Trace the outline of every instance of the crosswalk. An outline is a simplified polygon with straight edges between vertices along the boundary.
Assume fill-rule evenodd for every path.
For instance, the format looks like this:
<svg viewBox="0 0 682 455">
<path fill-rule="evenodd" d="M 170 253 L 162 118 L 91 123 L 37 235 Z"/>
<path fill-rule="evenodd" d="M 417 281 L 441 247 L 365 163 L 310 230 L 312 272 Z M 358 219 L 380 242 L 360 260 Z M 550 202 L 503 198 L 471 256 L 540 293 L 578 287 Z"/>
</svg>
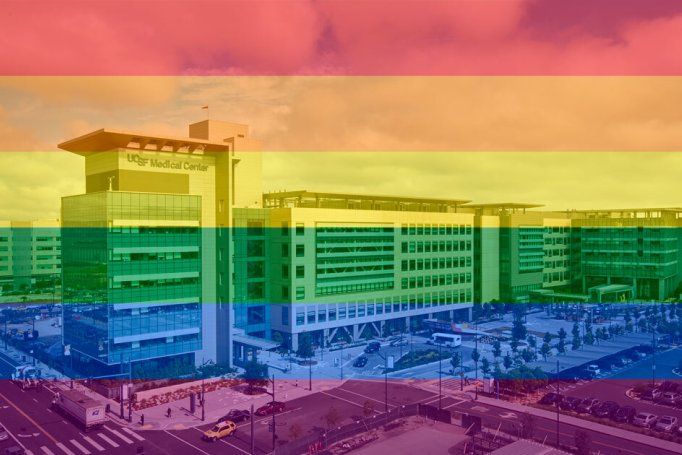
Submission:
<svg viewBox="0 0 682 455">
<path fill-rule="evenodd" d="M 132 430 L 128 428 L 122 427 L 115 429 L 104 424 L 103 429 L 96 433 L 80 434 L 80 438 L 57 442 L 53 447 L 41 446 L 39 454 L 35 454 L 30 451 L 26 451 L 27 455 L 93 455 L 119 448 L 119 447 L 138 443 L 145 441 L 145 438 Z"/>
</svg>

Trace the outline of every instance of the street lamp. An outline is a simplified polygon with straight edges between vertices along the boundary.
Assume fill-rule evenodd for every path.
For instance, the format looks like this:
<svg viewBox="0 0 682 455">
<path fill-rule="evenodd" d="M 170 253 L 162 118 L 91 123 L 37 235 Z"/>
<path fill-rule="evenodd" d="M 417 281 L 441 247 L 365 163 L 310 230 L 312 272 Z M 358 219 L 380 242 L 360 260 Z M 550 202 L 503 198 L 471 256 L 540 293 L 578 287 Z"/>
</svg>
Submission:
<svg viewBox="0 0 682 455">
<path fill-rule="evenodd" d="M 559 374 L 560 370 L 559 365 L 559 360 L 557 360 L 557 370 L 556 385 L 556 389 L 557 397 L 555 402 L 556 406 L 556 434 L 557 448 L 561 447 L 560 446 L 560 406 L 559 408 L 560 402 L 559 397 L 560 387 Z"/>
<path fill-rule="evenodd" d="M 439 410 L 443 409 L 442 408 L 442 345 L 440 342 L 438 346 L 439 358 Z"/>
</svg>

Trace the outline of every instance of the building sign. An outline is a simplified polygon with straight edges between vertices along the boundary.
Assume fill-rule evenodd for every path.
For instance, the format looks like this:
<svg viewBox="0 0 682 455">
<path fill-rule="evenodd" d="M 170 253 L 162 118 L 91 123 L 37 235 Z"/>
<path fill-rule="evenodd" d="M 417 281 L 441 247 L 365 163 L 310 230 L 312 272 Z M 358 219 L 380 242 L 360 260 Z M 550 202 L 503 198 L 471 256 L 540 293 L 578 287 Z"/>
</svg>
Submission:
<svg viewBox="0 0 682 455">
<path fill-rule="evenodd" d="M 181 160 L 162 159 L 152 158 L 145 158 L 138 154 L 134 154 L 128 153 L 127 158 L 128 162 L 135 163 L 141 167 L 150 167 L 160 169 L 165 169 L 180 170 L 206 172 L 208 169 L 208 165 Z"/>
</svg>

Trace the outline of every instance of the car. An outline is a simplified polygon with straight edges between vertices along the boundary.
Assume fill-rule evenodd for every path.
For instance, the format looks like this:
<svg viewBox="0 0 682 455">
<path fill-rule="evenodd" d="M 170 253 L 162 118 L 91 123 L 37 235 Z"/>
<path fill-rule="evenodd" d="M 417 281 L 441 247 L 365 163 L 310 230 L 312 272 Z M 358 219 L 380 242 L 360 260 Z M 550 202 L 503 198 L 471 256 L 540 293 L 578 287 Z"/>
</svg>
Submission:
<svg viewBox="0 0 682 455">
<path fill-rule="evenodd" d="M 651 388 L 647 390 L 641 395 L 641 399 L 649 401 L 657 401 L 663 393 L 658 389 L 656 388 Z"/>
<path fill-rule="evenodd" d="M 401 338 L 391 341 L 389 346 L 394 347 L 407 346 L 409 343 L 407 339 L 404 338 L 400 339 Z"/>
<path fill-rule="evenodd" d="M 581 413 L 587 414 L 591 413 L 592 409 L 596 407 L 600 402 L 599 400 L 589 397 L 591 398 L 586 398 L 582 400 L 578 406 L 574 409 L 576 412 Z"/>
<path fill-rule="evenodd" d="M 559 400 L 559 404 L 563 398 L 563 396 L 559 394 L 554 392 L 551 392 L 546 394 L 539 400 L 539 404 L 548 405 L 552 405 L 557 403 Z"/>
<path fill-rule="evenodd" d="M 202 439 L 214 442 L 225 437 L 232 435 L 236 432 L 237 427 L 235 423 L 231 421 L 226 421 L 215 424 L 212 428 L 208 430 L 202 435 Z"/>
<path fill-rule="evenodd" d="M 618 409 L 611 417 L 615 422 L 624 423 L 631 423 L 637 413 L 636 409 L 630 406 L 623 406 Z"/>
<path fill-rule="evenodd" d="M 567 396 L 563 399 L 559 405 L 559 406 L 561 410 L 570 411 L 574 411 L 576 408 L 582 401 L 580 398 Z"/>
<path fill-rule="evenodd" d="M 6 429 L 1 425 L 0 426 L 0 441 L 4 441 L 9 439 L 9 435 Z"/>
<path fill-rule="evenodd" d="M 633 425 L 644 428 L 651 428 L 655 423 L 658 417 L 654 414 L 644 412 L 640 412 L 635 415 L 632 421 Z"/>
<path fill-rule="evenodd" d="M 585 371 L 588 376 L 588 377 L 595 378 L 599 376 L 601 372 L 600 368 L 599 366 L 595 364 L 591 364 L 586 367 Z"/>
<path fill-rule="evenodd" d="M 675 405 L 679 396 L 679 394 L 675 392 L 668 391 L 661 394 L 657 401 L 663 404 L 671 405 Z"/>
<path fill-rule="evenodd" d="M 282 412 L 286 409 L 286 405 L 282 402 L 272 401 L 259 408 L 254 413 L 259 416 L 264 416 Z"/>
<path fill-rule="evenodd" d="M 654 429 L 658 431 L 670 433 L 676 430 L 678 426 L 678 418 L 673 416 L 661 416 L 658 420 L 654 426 Z"/>
<path fill-rule="evenodd" d="M 678 389 L 678 384 L 674 382 L 670 381 L 663 381 L 658 388 L 663 392 L 676 392 Z"/>
<path fill-rule="evenodd" d="M 5 455 L 25 455 L 26 453 L 24 449 L 18 446 L 13 446 L 6 448 L 4 452 Z"/>
<path fill-rule="evenodd" d="M 368 362 L 368 358 L 364 356 L 361 356 L 354 361 L 353 366 L 357 368 L 361 368 L 365 366 Z"/>
<path fill-rule="evenodd" d="M 379 342 L 375 341 L 372 341 L 365 347 L 364 352 L 368 354 L 374 353 L 379 351 L 381 346 Z"/>
<path fill-rule="evenodd" d="M 231 421 L 236 423 L 241 422 L 247 420 L 251 417 L 250 412 L 247 410 L 232 409 L 224 416 L 219 419 L 216 423 L 221 423 L 227 421 Z"/>
<path fill-rule="evenodd" d="M 610 418 L 617 412 L 620 407 L 616 402 L 612 401 L 606 401 L 593 408 L 591 413 L 596 417 L 605 418 Z"/>
</svg>

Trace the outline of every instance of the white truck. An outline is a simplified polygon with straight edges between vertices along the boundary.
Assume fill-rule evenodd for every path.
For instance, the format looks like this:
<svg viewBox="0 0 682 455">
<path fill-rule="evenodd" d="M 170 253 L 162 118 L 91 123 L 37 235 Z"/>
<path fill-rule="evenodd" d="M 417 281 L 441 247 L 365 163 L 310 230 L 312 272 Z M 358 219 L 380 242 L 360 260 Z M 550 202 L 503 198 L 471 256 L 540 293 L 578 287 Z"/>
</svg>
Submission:
<svg viewBox="0 0 682 455">
<path fill-rule="evenodd" d="M 71 418 L 83 427 L 86 431 L 103 425 L 106 421 L 106 410 L 104 404 L 76 390 L 65 390 L 56 394 L 51 405 L 55 410 L 64 414 Z"/>
<path fill-rule="evenodd" d="M 12 375 L 12 381 L 16 384 L 21 388 L 25 390 L 26 389 L 39 387 L 39 381 L 40 373 L 38 369 L 30 365 L 21 365 L 16 367 L 14 372 Z"/>
</svg>

